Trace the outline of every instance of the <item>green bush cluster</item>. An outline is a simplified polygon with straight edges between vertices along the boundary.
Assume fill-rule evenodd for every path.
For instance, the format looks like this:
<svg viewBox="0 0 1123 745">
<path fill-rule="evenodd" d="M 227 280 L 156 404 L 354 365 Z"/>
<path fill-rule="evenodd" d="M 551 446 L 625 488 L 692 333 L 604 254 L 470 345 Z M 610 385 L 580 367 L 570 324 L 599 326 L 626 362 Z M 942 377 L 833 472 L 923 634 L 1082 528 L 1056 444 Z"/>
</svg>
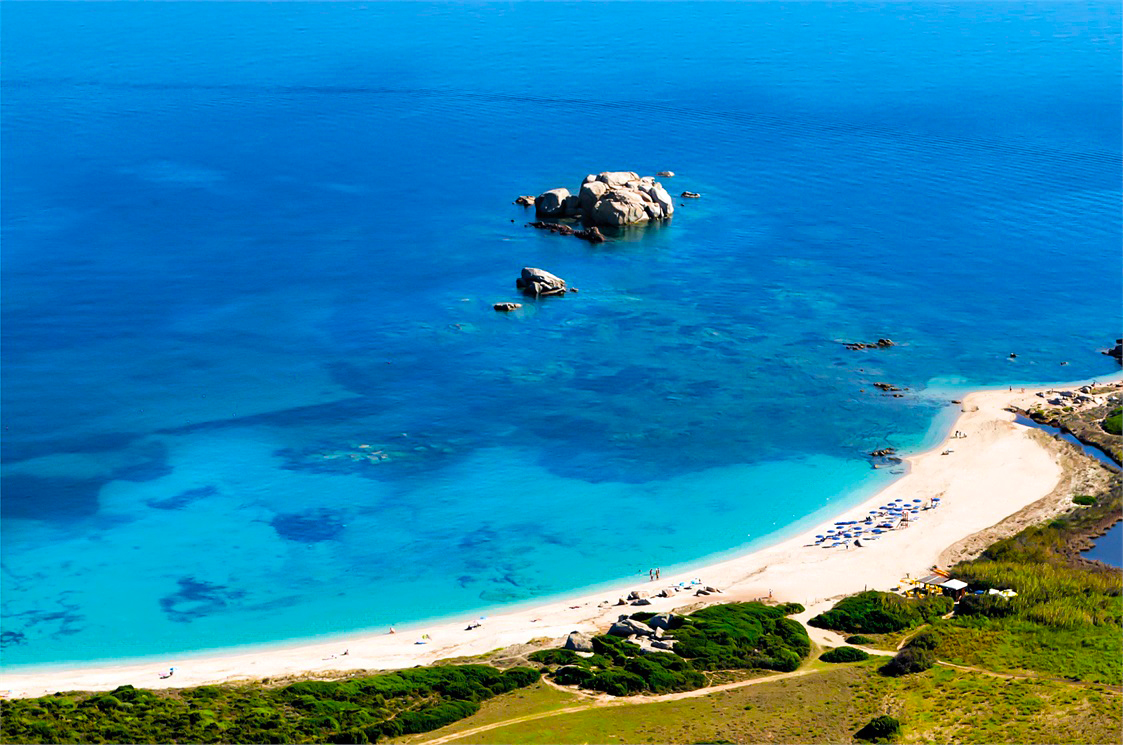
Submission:
<svg viewBox="0 0 1123 745">
<path fill-rule="evenodd" d="M 882 674 L 894 677 L 925 671 L 932 667 L 936 659 L 930 650 L 914 647 L 906 647 L 900 651 L 887 663 L 881 669 Z"/>
<path fill-rule="evenodd" d="M 548 666 L 560 665 L 552 674 L 553 680 L 564 685 L 574 685 L 619 696 L 646 692 L 661 693 L 697 689 L 707 684 L 702 671 L 745 668 L 790 671 L 796 669 L 810 651 L 810 642 L 803 627 L 785 616 L 785 607 L 768 607 L 759 603 L 732 603 L 704 608 L 689 616 L 674 618 L 671 624 L 675 645 L 674 652 L 642 654 L 640 648 L 620 637 L 605 635 L 592 638 L 594 655 L 582 657 L 569 650 L 543 650 L 530 655 L 531 660 Z M 631 616 L 637 620 L 653 617 L 645 613 Z"/>
<path fill-rule="evenodd" d="M 869 658 L 869 654 L 862 650 L 853 647 L 845 646 L 827 650 L 819 657 L 823 662 L 834 663 L 840 663 L 860 661 L 865 660 Z"/>
<path fill-rule="evenodd" d="M 400 735 L 431 731 L 477 712 L 481 700 L 534 683 L 540 676 L 539 670 L 524 667 L 504 671 L 480 665 L 420 668 L 340 681 L 302 681 L 279 689 L 261 685 L 209 686 L 158 693 L 125 685 L 107 694 L 58 694 L 49 697 L 0 701 L 3 724 L 0 742 L 27 743 L 54 742 L 100 743 L 105 742 L 242 742 L 246 743 L 305 742 L 366 743 Z"/>
<path fill-rule="evenodd" d="M 1073 497 L 1073 502 L 1078 505 L 1087 506 L 1094 505 L 1098 502 L 1095 497 L 1087 495 L 1077 495 Z"/>
<path fill-rule="evenodd" d="M 1119 407 L 1109 413 L 1102 424 L 1103 429 L 1110 434 L 1117 435 L 1123 434 L 1123 407 Z"/>
<path fill-rule="evenodd" d="M 890 740 L 900 732 L 900 724 L 898 720 L 888 715 L 883 715 L 874 718 L 854 734 L 856 739 L 872 742 L 885 742 Z"/>
<path fill-rule="evenodd" d="M 950 598 L 937 596 L 913 599 L 890 593 L 875 591 L 866 591 L 843 599 L 830 610 L 812 618 L 808 623 L 812 626 L 855 633 L 885 633 L 908 629 L 946 614 L 952 609 L 953 604 Z"/>
<path fill-rule="evenodd" d="M 855 645 L 859 644 L 864 645 L 874 644 L 875 640 L 866 636 L 858 634 L 854 634 L 845 638 L 845 643 Z"/>
</svg>

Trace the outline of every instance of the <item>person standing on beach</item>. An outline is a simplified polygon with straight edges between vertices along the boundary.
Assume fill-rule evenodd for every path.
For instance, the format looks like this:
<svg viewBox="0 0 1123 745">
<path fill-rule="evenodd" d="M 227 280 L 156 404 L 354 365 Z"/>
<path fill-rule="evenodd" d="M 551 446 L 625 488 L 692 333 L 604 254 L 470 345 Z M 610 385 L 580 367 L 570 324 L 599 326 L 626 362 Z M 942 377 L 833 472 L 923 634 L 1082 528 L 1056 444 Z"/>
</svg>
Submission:
<svg viewBox="0 0 1123 745">
<path fill-rule="evenodd" d="M 661 572 L 660 568 L 656 568 L 655 571 L 655 578 L 656 580 L 660 579 L 661 573 Z"/>
</svg>

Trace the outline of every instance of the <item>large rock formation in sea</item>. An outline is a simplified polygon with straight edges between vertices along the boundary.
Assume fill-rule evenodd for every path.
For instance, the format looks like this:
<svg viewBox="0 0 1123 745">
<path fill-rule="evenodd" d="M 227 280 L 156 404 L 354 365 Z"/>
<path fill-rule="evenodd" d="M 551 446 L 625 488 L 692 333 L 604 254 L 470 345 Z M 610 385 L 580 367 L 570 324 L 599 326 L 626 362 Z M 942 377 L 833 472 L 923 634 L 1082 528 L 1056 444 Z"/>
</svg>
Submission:
<svg viewBox="0 0 1123 745">
<path fill-rule="evenodd" d="M 618 227 L 671 218 L 674 211 L 673 198 L 653 177 L 640 177 L 636 172 L 604 172 L 586 177 L 576 196 L 564 188 L 551 189 L 534 199 L 537 217 L 545 218 L 577 218 L 593 224 Z"/>
<path fill-rule="evenodd" d="M 530 267 L 523 267 L 520 277 L 516 279 L 516 287 L 525 294 L 536 297 L 541 297 L 555 295 L 563 295 L 572 288 L 567 287 L 565 280 L 541 269 Z"/>
</svg>

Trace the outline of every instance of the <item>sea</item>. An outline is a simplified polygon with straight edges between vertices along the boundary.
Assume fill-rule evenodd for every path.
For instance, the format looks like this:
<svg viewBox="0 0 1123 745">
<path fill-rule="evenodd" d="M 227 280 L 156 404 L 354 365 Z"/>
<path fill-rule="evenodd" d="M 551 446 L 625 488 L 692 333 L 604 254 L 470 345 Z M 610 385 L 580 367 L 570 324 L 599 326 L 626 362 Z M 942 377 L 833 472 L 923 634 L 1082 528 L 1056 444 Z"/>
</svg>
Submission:
<svg viewBox="0 0 1123 745">
<path fill-rule="evenodd" d="M 167 661 L 206 650 L 314 639 L 484 615 L 732 556 L 776 541 L 885 487 L 902 469 L 870 467 L 871 449 L 925 450 L 944 436 L 957 409 L 950 401 L 971 388 L 1090 379 L 1119 372 L 1103 351 L 1121 334 L 1121 8 L 1118 2 L 810 2 L 320 2 L 5 2 L 0 5 L 0 207 L 2 211 L 2 446 L 0 632 L 4 670 L 145 657 Z M 512 202 L 607 170 L 674 171 L 661 182 L 679 198 L 671 221 L 611 233 L 600 246 L 526 227 L 534 213 Z M 514 280 L 527 265 L 556 273 L 580 292 L 537 300 L 519 296 Z M 896 346 L 854 351 L 843 345 L 882 338 Z M 872 387 L 878 381 L 903 388 L 898 397 Z M 498 314 L 492 304 L 512 301 L 523 308 Z"/>
</svg>

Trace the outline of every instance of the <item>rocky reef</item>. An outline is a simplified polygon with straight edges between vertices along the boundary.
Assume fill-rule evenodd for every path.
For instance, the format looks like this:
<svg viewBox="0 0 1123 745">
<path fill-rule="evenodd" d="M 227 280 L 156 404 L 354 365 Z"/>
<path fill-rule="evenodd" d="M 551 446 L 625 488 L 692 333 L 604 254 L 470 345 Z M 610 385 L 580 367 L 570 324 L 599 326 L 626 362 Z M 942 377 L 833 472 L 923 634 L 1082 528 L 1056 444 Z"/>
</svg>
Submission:
<svg viewBox="0 0 1123 745">
<path fill-rule="evenodd" d="M 652 177 L 640 177 L 636 172 L 620 171 L 587 175 L 576 196 L 565 188 L 552 189 L 532 199 L 538 218 L 575 218 L 591 224 L 616 227 L 641 224 L 649 221 L 669 219 L 674 213 L 673 197 Z"/>
</svg>

